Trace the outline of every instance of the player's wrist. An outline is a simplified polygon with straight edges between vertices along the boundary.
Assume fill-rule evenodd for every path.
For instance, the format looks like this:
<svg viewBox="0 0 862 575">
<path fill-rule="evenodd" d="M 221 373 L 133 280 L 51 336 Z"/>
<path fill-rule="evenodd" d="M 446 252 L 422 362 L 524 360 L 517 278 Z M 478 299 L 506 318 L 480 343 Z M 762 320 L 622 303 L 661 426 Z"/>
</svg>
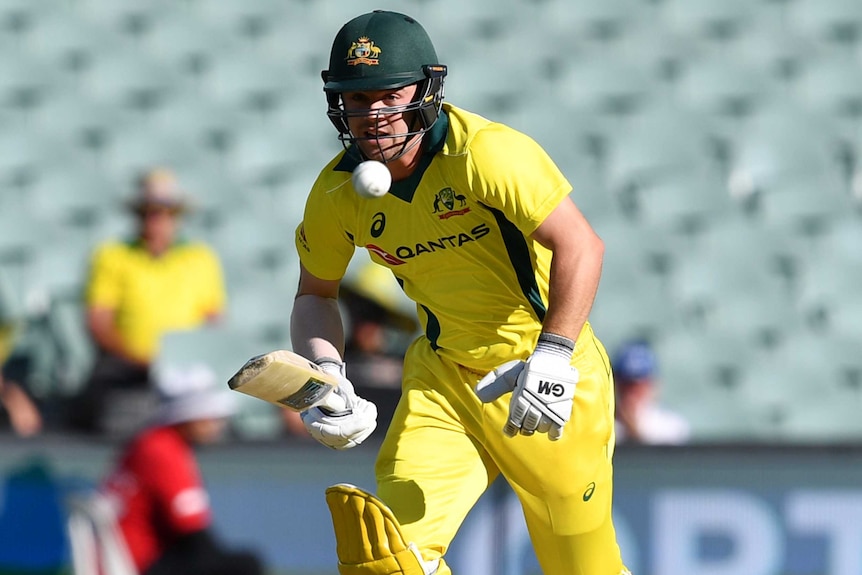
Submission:
<svg viewBox="0 0 862 575">
<path fill-rule="evenodd" d="M 557 357 L 571 361 L 575 347 L 575 341 L 567 337 L 551 333 L 542 332 L 539 337 L 533 354 L 545 355 Z"/>
<path fill-rule="evenodd" d="M 324 371 L 344 376 L 344 364 L 340 359 L 333 357 L 322 357 L 314 360 L 314 363 L 320 367 Z"/>
</svg>

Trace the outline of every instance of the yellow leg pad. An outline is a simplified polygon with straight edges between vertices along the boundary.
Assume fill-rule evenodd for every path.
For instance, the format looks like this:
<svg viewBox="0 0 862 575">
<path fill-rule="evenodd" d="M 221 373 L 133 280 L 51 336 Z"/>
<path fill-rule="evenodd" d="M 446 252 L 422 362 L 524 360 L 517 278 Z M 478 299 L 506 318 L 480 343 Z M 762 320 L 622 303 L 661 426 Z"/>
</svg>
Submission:
<svg viewBox="0 0 862 575">
<path fill-rule="evenodd" d="M 419 559 L 404 540 L 398 522 L 389 508 L 375 496 L 359 488 L 348 484 L 337 484 L 326 489 L 326 499 L 332 518 L 336 539 L 339 562 L 338 570 L 341 575 L 425 575 Z"/>
</svg>

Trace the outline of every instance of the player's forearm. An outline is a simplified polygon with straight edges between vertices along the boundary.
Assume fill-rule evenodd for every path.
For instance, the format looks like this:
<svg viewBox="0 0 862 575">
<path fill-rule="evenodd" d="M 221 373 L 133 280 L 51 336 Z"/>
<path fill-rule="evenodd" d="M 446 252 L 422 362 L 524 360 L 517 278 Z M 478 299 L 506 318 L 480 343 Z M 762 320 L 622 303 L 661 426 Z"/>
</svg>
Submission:
<svg viewBox="0 0 862 575">
<path fill-rule="evenodd" d="M 133 362 L 144 363 L 140 358 L 136 358 L 129 352 L 123 339 L 119 331 L 115 325 L 115 317 L 112 311 L 101 309 L 93 309 L 88 312 L 88 326 L 91 336 L 96 344 L 101 350 Z"/>
<path fill-rule="evenodd" d="M 342 358 L 344 350 L 344 335 L 341 315 L 336 299 L 309 294 L 298 295 L 295 300 L 291 318 L 291 338 L 293 351 L 313 360 L 324 357 Z"/>
<path fill-rule="evenodd" d="M 542 331 L 564 336 L 576 341 L 590 313 L 599 285 L 604 250 L 602 241 L 594 235 L 587 244 L 580 244 L 577 250 L 564 249 L 555 251 L 550 271 L 549 294 L 549 304 Z"/>
</svg>

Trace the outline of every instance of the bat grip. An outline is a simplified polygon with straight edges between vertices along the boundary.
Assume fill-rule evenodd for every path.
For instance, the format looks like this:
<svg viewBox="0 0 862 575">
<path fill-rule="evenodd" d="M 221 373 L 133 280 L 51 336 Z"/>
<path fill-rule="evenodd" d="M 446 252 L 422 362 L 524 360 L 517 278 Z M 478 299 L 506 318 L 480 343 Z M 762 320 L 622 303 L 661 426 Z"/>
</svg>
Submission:
<svg viewBox="0 0 862 575">
<path fill-rule="evenodd" d="M 323 397 L 318 405 L 320 409 L 329 415 L 337 416 L 348 414 L 350 411 L 344 398 L 333 390 L 332 390 Z"/>
</svg>

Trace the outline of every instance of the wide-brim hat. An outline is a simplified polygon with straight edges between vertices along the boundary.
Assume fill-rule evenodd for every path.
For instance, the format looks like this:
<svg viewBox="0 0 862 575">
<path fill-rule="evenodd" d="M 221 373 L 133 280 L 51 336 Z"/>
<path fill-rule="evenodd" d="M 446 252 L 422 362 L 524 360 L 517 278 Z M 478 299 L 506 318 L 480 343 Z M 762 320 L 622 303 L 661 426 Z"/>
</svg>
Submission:
<svg viewBox="0 0 862 575">
<path fill-rule="evenodd" d="M 136 213 L 140 213 L 151 208 L 161 208 L 183 213 L 191 210 L 191 202 L 188 196 L 181 188 L 176 173 L 166 168 L 155 168 L 145 172 L 138 177 L 136 184 L 136 195 L 127 202 L 127 208 Z"/>
<path fill-rule="evenodd" d="M 169 366 L 156 369 L 155 380 L 159 402 L 154 415 L 155 424 L 171 425 L 199 420 L 227 418 L 233 415 L 237 408 L 235 398 L 226 386 L 219 386 L 214 371 L 203 363 L 179 367 Z"/>
</svg>

